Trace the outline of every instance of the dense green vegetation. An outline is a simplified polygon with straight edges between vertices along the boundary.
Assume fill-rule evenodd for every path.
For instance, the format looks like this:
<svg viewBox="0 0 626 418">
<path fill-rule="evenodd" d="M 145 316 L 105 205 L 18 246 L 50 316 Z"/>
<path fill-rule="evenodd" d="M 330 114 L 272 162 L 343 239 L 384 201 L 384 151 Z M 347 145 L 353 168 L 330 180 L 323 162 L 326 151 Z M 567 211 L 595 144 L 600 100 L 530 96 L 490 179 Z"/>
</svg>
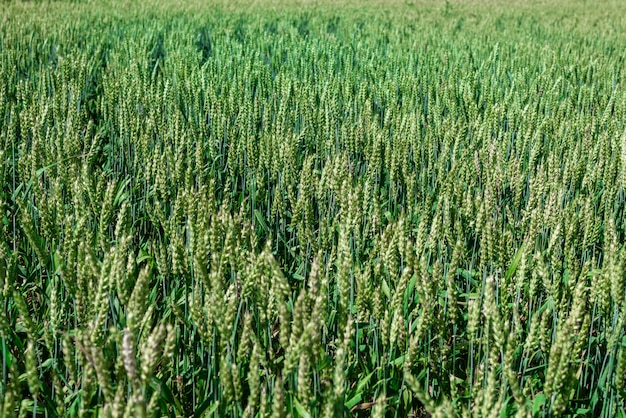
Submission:
<svg viewBox="0 0 626 418">
<path fill-rule="evenodd" d="M 626 21 L 614 3 L 593 6 L 571 0 L 554 6 L 526 3 L 506 10 L 488 2 L 299 4 L 134 4 L 111 0 L 98 3 L 3 3 L 0 18 L 0 416 L 390 416 L 625 416 L 626 324 L 626 113 L 625 70 Z"/>
</svg>

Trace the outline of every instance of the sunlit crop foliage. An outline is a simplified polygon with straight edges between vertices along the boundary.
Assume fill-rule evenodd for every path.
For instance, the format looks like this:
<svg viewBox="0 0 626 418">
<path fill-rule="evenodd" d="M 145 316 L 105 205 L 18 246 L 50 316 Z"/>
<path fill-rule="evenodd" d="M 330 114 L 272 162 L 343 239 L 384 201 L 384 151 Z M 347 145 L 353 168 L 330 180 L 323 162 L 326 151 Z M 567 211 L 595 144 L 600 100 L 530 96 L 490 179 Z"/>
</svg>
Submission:
<svg viewBox="0 0 626 418">
<path fill-rule="evenodd" d="M 0 416 L 233 416 L 257 417 L 314 416 L 625 416 L 626 321 L 626 115 L 625 66 L 626 20 L 615 1 L 591 8 L 573 0 L 550 6 L 531 2 L 505 8 L 485 1 L 449 2 L 288 3 L 154 4 L 107 0 L 103 2 L 3 3 L 0 19 Z"/>
</svg>

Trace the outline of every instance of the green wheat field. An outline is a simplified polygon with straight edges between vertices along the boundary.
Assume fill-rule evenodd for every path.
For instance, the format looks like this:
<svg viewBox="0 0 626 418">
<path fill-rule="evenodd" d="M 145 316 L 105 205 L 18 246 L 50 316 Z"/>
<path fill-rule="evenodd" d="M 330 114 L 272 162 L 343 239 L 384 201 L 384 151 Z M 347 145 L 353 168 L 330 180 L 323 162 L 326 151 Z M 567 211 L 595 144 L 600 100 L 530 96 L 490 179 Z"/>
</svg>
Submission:
<svg viewBox="0 0 626 418">
<path fill-rule="evenodd" d="M 270 1 L 89 0 L 85 1 L 4 1 L 0 11 L 0 417 L 552 417 L 565 416 L 626 417 L 626 7 L 621 1 L 369 0 Z"/>
</svg>

